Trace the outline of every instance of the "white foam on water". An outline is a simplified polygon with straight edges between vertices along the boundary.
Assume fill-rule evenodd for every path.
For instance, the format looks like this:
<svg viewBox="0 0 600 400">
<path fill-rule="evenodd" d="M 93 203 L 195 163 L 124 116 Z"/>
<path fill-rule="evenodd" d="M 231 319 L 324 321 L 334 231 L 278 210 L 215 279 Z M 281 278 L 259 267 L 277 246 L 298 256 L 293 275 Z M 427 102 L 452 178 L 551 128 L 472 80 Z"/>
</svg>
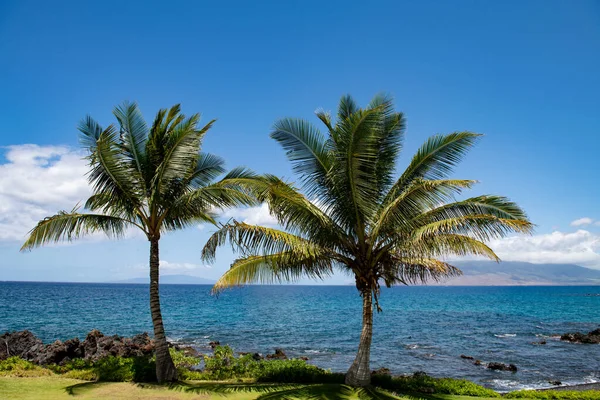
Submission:
<svg viewBox="0 0 600 400">
<path fill-rule="evenodd" d="M 515 337 L 518 335 L 516 334 L 512 334 L 506 333 L 508 334 L 494 334 L 494 336 L 500 338 Z"/>
<path fill-rule="evenodd" d="M 304 353 L 313 354 L 320 354 L 325 352 L 320 350 L 319 350 L 307 349 L 309 350 L 304 350 Z"/>
</svg>

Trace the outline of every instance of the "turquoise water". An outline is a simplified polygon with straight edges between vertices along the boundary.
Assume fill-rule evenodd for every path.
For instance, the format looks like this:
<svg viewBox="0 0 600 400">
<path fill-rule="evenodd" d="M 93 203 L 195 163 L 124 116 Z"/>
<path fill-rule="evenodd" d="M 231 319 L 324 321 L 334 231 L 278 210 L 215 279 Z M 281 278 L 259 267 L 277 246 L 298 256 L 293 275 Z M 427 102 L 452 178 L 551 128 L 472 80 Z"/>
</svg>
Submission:
<svg viewBox="0 0 600 400">
<path fill-rule="evenodd" d="M 375 316 L 372 356 L 372 368 L 388 367 L 395 373 L 410 373 L 420 370 L 435 376 L 463 377 L 499 390 L 508 390 L 526 387 L 547 387 L 549 380 L 576 383 L 600 381 L 600 346 L 571 344 L 558 341 L 556 335 L 570 331 L 588 331 L 600 327 L 600 287 L 399 287 L 383 290 L 381 298 L 382 313 Z M 361 300 L 353 286 L 250 286 L 225 292 L 217 298 L 209 295 L 210 285 L 163 285 L 160 290 L 167 333 L 170 339 L 193 345 L 208 353 L 208 342 L 214 340 L 231 345 L 235 350 L 268 353 L 281 346 L 290 356 L 308 356 L 311 363 L 337 371 L 345 371 L 352 361 L 360 333 Z M 129 335 L 151 330 L 147 285 L 44 283 L 0 282 L 0 331 L 29 329 L 46 342 L 77 336 L 81 338 L 90 330 L 96 328 L 107 334 Z M 460 358 L 461 354 L 470 355 L 485 362 L 494 361 L 517 364 L 518 373 L 489 371 Z M 537 346 L 530 343 L 546 339 L 547 345 Z"/>
</svg>

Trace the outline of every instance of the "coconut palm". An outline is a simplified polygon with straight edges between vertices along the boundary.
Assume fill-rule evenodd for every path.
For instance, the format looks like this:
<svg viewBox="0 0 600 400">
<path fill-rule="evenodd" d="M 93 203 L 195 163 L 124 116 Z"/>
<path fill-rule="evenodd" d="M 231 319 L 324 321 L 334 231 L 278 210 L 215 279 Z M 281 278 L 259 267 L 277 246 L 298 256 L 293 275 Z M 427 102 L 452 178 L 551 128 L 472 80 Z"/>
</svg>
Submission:
<svg viewBox="0 0 600 400">
<path fill-rule="evenodd" d="M 154 330 L 157 378 L 159 382 L 177 380 L 177 373 L 169 352 L 160 308 L 159 289 L 159 241 L 163 233 L 206 222 L 216 223 L 212 210 L 229 206 L 253 204 L 254 200 L 242 187 L 243 180 L 254 177 L 251 172 L 238 167 L 216 182 L 217 177 L 225 172 L 223 160 L 216 156 L 200 152 L 203 137 L 213 124 L 214 120 L 201 127 L 199 113 L 188 117 L 181 113 L 179 104 L 159 111 L 149 129 L 136 104 L 125 103 L 112 111 L 118 122 L 118 127 L 111 125 L 104 129 L 90 117 L 86 117 L 79 125 L 82 146 L 87 150 L 90 169 L 88 176 L 94 194 L 86 201 L 84 213 L 77 206 L 71 211 L 62 211 L 41 221 L 32 230 L 22 249 L 29 249 L 49 243 L 73 239 L 99 232 L 112 237 L 121 237 L 131 227 L 142 231 L 150 243 L 150 307 Z"/>
<path fill-rule="evenodd" d="M 453 168 L 480 136 L 470 132 L 458 132 L 430 137 L 419 149 L 404 172 L 396 175 L 395 166 L 402 147 L 405 124 L 404 114 L 395 111 L 393 101 L 388 95 L 377 95 L 366 108 L 359 108 L 350 96 L 341 97 L 335 122 L 329 113 L 319 110 L 315 113 L 325 127 L 326 135 L 306 120 L 285 118 L 274 123 L 271 137 L 281 144 L 299 177 L 301 190 L 273 176 L 265 177 L 263 189 L 257 195 L 259 200 L 267 203 L 283 230 L 230 221 L 213 234 L 203 249 L 203 257 L 209 261 L 214 260 L 216 248 L 228 241 L 242 254 L 215 285 L 214 290 L 254 282 L 291 281 L 304 276 L 322 278 L 337 270 L 353 276 L 363 304 L 361 336 L 356 357 L 346 375 L 346 384 L 362 387 L 370 382 L 370 348 L 372 337 L 374 307 L 379 311 L 380 285 L 411 284 L 456 275 L 461 272 L 445 260 L 447 256 L 476 255 L 498 260 L 497 255 L 484 242 L 511 232 L 531 232 L 532 226 L 522 209 L 504 197 L 488 195 L 456 200 L 455 196 L 473 185 L 476 181 L 449 178 Z"/>
</svg>

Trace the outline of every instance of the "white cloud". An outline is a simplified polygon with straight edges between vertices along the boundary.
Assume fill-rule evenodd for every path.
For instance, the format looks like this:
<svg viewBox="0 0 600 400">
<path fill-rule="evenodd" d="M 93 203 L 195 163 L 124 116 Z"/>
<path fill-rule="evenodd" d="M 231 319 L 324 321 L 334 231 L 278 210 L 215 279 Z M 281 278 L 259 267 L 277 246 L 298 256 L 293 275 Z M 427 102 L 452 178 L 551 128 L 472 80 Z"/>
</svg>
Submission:
<svg viewBox="0 0 600 400">
<path fill-rule="evenodd" d="M 270 214 L 268 205 L 263 203 L 261 206 L 242 208 L 236 208 L 228 209 L 221 213 L 222 217 L 227 219 L 232 218 L 237 220 L 241 220 L 245 223 L 255 225 L 277 225 L 277 220 Z"/>
<path fill-rule="evenodd" d="M 591 218 L 587 217 L 583 217 L 576 220 L 572 221 L 570 225 L 573 226 L 582 226 L 589 225 L 593 223 L 593 221 Z"/>
<path fill-rule="evenodd" d="M 594 224 L 594 225 L 599 226 L 600 226 L 600 221 L 596 221 Z"/>
<path fill-rule="evenodd" d="M 202 265 L 190 263 L 177 263 L 169 262 L 165 260 L 160 260 L 160 269 L 163 271 L 173 273 L 180 273 L 189 272 L 201 269 L 207 269 L 212 267 L 206 265 Z"/>
<path fill-rule="evenodd" d="M 85 176 L 88 169 L 81 153 L 65 146 L 41 146 L 30 144 L 5 147 L 4 155 L 6 162 L 0 164 L 0 241 L 23 241 L 28 232 L 41 219 L 63 209 L 71 210 L 78 202 L 86 199 L 90 195 L 91 191 Z"/>
<path fill-rule="evenodd" d="M 564 263 L 570 263 L 588 267 L 600 269 L 600 235 L 584 230 L 580 230 L 570 233 L 556 231 L 552 233 L 530 236 L 510 237 L 491 241 L 489 245 L 503 261 L 521 261 L 535 263 L 549 263 L 553 264 Z"/>
</svg>

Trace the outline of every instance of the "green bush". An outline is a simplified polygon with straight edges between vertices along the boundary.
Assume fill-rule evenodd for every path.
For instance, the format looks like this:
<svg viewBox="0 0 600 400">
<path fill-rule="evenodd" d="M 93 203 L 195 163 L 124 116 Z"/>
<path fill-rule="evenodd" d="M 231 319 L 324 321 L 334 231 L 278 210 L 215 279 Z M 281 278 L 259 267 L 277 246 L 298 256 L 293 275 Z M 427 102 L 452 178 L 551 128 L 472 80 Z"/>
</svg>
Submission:
<svg viewBox="0 0 600 400">
<path fill-rule="evenodd" d="M 302 360 L 272 360 L 270 361 L 263 361 L 256 363 L 257 365 L 253 367 L 252 376 L 259 382 L 296 383 L 344 383 L 344 375 L 330 372 L 309 364 Z"/>
<path fill-rule="evenodd" d="M 434 378 L 424 374 L 416 374 L 412 376 L 392 377 L 388 375 L 374 375 L 372 379 L 372 384 L 383 389 L 399 393 L 424 392 L 431 392 L 439 394 L 444 394 L 483 397 L 501 397 L 498 393 L 490 389 L 488 389 L 469 381 L 449 378 Z"/>
<path fill-rule="evenodd" d="M 524 390 L 511 392 L 505 395 L 505 398 L 516 399 L 524 398 L 525 399 L 561 400 L 596 400 L 600 399 L 600 391 L 595 390 L 581 391 L 544 391 Z"/>
<path fill-rule="evenodd" d="M 28 377 L 47 376 L 52 375 L 52 371 L 41 367 L 30 362 L 22 359 L 19 357 L 13 356 L 1 361 L 0 362 L 0 376 Z"/>
<path fill-rule="evenodd" d="M 138 357 L 126 358 L 111 356 L 101 359 L 94 363 L 93 370 L 96 376 L 99 381 L 125 382 L 129 381 L 140 382 L 152 382 L 156 381 L 155 362 L 151 359 L 147 357 Z"/>
<path fill-rule="evenodd" d="M 98 380 L 97 374 L 94 369 L 75 369 L 62 373 L 62 377 L 67 378 L 83 380 L 90 381 L 94 381 Z"/>
<path fill-rule="evenodd" d="M 170 348 L 170 354 L 174 363 L 175 367 L 179 368 L 180 367 L 191 368 L 198 365 L 202 359 L 199 357 L 190 356 L 186 355 L 183 351 L 177 350 L 173 348 Z"/>
<path fill-rule="evenodd" d="M 47 368 L 58 374 L 64 374 L 71 371 L 84 370 L 88 370 L 93 368 L 93 362 L 80 358 L 75 358 L 61 365 L 53 364 L 47 366 Z"/>
<path fill-rule="evenodd" d="M 204 355 L 204 371 L 191 371 L 184 368 L 178 368 L 180 379 L 188 380 L 221 380 L 251 378 L 259 382 L 298 383 L 343 383 L 343 374 L 333 374 L 325 370 L 309 364 L 302 360 L 255 360 L 250 354 L 237 357 L 229 346 L 217 346 L 212 356 Z"/>
</svg>

